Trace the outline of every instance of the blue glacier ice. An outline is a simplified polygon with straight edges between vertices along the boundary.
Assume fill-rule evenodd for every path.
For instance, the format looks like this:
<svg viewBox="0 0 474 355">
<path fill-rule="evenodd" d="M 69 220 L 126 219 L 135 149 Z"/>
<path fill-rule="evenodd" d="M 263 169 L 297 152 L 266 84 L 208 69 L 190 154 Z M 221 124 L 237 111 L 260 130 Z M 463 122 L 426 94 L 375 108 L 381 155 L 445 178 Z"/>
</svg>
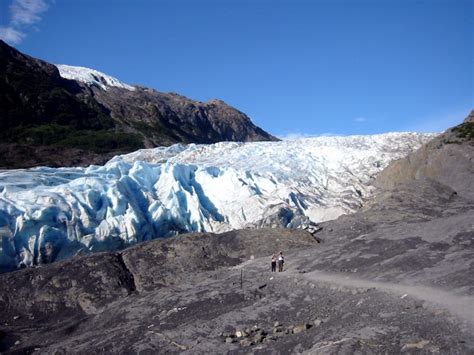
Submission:
<svg viewBox="0 0 474 355">
<path fill-rule="evenodd" d="M 92 166 L 85 168 L 41 168 L 0 171 L 0 270 L 12 270 L 20 267 L 44 264 L 82 253 L 118 249 L 146 240 L 193 231 L 206 231 L 219 232 L 237 228 L 268 226 L 297 227 L 307 223 L 316 223 L 358 210 L 373 190 L 372 183 L 375 176 L 393 160 L 405 156 L 435 135 L 402 132 L 371 136 L 321 137 L 292 141 L 245 143 L 226 142 L 209 145 L 177 145 L 144 150 L 116 157 L 103 166 Z"/>
</svg>

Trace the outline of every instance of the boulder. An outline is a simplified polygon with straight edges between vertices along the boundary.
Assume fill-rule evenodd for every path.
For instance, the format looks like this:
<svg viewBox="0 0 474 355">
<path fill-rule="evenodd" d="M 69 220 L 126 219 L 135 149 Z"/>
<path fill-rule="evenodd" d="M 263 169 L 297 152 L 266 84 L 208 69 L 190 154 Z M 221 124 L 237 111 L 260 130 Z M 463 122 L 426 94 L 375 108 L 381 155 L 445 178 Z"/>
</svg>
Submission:
<svg viewBox="0 0 474 355">
<path fill-rule="evenodd" d="M 301 324 L 294 327 L 293 332 L 295 334 L 297 334 L 306 330 L 310 328 L 311 328 L 311 324 L 307 323 L 303 324 Z"/>
</svg>

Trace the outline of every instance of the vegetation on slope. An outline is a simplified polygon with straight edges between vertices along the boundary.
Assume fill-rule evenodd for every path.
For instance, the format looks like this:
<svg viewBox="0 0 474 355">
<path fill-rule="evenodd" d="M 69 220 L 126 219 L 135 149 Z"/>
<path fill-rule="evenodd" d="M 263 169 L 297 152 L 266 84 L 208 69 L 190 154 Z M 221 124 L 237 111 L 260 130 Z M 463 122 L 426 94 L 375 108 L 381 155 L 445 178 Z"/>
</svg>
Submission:
<svg viewBox="0 0 474 355">
<path fill-rule="evenodd" d="M 55 123 L 47 123 L 40 125 L 36 125 L 20 126 L 14 127 L 0 133 L 0 138 L 3 143 L 13 143 L 37 145 L 67 147 L 75 148 L 100 153 L 117 150 L 124 151 L 132 151 L 143 147 L 142 140 L 139 135 L 131 133 L 116 132 L 103 129 L 97 131 L 84 129 L 78 130 L 72 125 L 62 125 Z"/>
<path fill-rule="evenodd" d="M 453 128 L 453 132 L 457 132 L 456 133 L 459 138 L 463 138 L 469 140 L 474 140 L 474 122 L 465 122 Z"/>
</svg>

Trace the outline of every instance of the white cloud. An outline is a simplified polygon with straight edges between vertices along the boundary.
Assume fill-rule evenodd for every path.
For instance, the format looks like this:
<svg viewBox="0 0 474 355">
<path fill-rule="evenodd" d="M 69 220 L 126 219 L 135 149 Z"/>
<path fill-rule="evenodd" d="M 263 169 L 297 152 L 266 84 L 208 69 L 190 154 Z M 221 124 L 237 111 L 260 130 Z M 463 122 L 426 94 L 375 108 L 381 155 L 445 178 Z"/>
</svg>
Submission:
<svg viewBox="0 0 474 355">
<path fill-rule="evenodd" d="M 361 123 L 366 122 L 367 120 L 367 118 L 366 117 L 358 116 L 360 117 L 356 117 L 354 120 L 354 122 Z"/>
<path fill-rule="evenodd" d="M 24 39 L 26 35 L 22 32 L 12 27 L 0 27 L 0 38 L 9 43 L 13 45 L 15 45 L 19 43 Z"/>
<path fill-rule="evenodd" d="M 47 0 L 13 0 L 9 8 L 10 12 L 10 23 L 6 26 L 0 27 L 0 38 L 13 45 L 19 44 L 26 36 L 26 30 L 31 26 L 41 21 L 41 16 L 48 8 Z"/>
<path fill-rule="evenodd" d="M 45 0 L 14 0 L 10 7 L 11 15 L 11 24 L 15 26 L 30 25 L 39 22 L 41 19 L 41 13 L 45 12 L 49 8 Z"/>
</svg>

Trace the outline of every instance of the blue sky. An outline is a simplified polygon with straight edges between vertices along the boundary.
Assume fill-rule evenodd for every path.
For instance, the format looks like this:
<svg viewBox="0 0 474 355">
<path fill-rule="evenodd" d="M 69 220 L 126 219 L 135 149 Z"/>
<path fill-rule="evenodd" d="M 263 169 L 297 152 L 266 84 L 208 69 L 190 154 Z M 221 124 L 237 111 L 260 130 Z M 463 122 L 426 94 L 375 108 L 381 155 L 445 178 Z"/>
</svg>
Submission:
<svg viewBox="0 0 474 355">
<path fill-rule="evenodd" d="M 248 114 L 256 124 L 276 135 L 367 134 L 391 131 L 440 131 L 460 122 L 474 105 L 473 80 L 473 2 L 469 0 L 345 0 L 322 1 L 286 0 L 154 0 L 0 0 L 0 35 L 23 52 L 50 62 L 90 67 L 114 76 L 128 83 L 145 85 L 161 91 L 176 92 L 201 101 L 220 98 Z"/>
</svg>

